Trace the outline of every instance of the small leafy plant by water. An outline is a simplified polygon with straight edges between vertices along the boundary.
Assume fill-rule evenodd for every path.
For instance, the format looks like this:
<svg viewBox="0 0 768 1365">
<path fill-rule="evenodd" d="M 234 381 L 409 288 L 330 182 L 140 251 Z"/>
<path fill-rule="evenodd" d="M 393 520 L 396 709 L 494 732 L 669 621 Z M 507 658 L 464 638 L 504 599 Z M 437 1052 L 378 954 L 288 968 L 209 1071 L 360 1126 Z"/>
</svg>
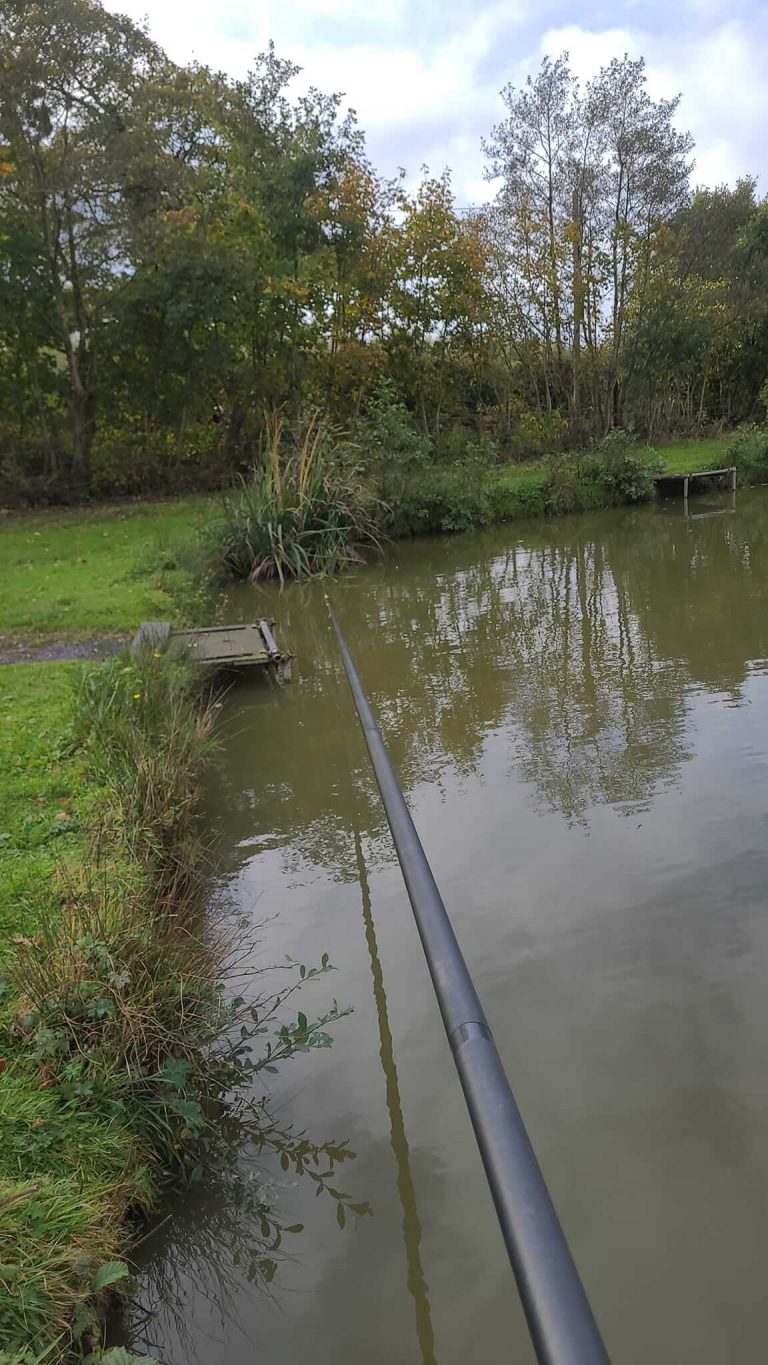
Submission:
<svg viewBox="0 0 768 1365">
<path fill-rule="evenodd" d="M 391 380 L 381 378 L 369 402 L 367 414 L 357 427 L 357 435 L 386 513 L 386 530 L 394 537 L 440 532 L 458 532 L 482 525 L 491 519 L 492 509 L 490 472 L 497 455 L 493 442 L 470 431 L 450 427 L 437 439 L 420 427 L 399 396 Z"/>
<path fill-rule="evenodd" d="M 200 903 L 202 851 L 196 819 L 196 795 L 212 743 L 213 701 L 188 663 L 173 655 L 146 649 L 86 673 L 77 695 L 72 740 L 102 793 L 103 815 L 81 872 L 65 874 L 31 934 L 17 937 L 0 991 L 0 1362 L 61 1361 L 73 1351 L 90 1356 L 100 1348 L 99 1306 L 129 1275 L 124 1257 L 130 1241 L 128 1218 L 151 1214 L 167 1182 L 192 1180 L 226 1163 L 237 1143 L 279 1152 L 284 1168 L 300 1172 L 309 1167 L 345 1217 L 367 1212 L 332 1185 L 334 1167 L 352 1155 L 343 1143 L 318 1145 L 277 1125 L 253 1084 L 298 1053 L 331 1044 L 327 1026 L 345 1013 L 335 1004 L 315 1018 L 285 1018 L 288 1001 L 299 986 L 333 970 L 326 957 L 317 967 L 297 968 L 276 988 L 249 981 L 249 999 L 230 996 L 220 984 L 243 957 L 243 934 L 209 922 Z M 258 1233 L 252 1238 L 254 1277 L 270 1282 L 285 1229 L 261 1198 Z"/>
<path fill-rule="evenodd" d="M 328 427 L 313 417 L 296 433 L 287 432 L 280 417 L 268 421 L 261 457 L 249 476 L 224 497 L 222 513 L 208 534 L 213 556 L 226 576 L 237 579 L 286 579 L 336 573 L 360 561 L 365 548 L 379 546 L 384 509 L 361 470 L 354 448 L 337 442 Z"/>
<path fill-rule="evenodd" d="M 745 423 L 737 429 L 729 441 L 725 453 L 725 464 L 736 466 L 738 482 L 743 485 L 768 483 L 768 427 L 753 423 Z M 720 468 L 723 464 L 723 459 L 713 461 L 712 468 Z"/>
<path fill-rule="evenodd" d="M 558 454 L 549 458 L 545 487 L 546 509 L 552 516 L 591 508 L 636 503 L 650 500 L 654 494 L 654 477 L 663 471 L 663 461 L 653 448 L 638 443 L 632 432 L 618 427 L 603 437 L 590 452 L 578 455 Z"/>
</svg>

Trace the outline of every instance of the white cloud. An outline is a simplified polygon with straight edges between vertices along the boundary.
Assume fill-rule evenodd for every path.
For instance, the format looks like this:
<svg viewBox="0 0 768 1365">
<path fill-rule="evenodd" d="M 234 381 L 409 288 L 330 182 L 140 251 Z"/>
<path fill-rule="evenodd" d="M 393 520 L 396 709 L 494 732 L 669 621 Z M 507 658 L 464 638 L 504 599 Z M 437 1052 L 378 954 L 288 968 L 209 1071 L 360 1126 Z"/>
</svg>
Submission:
<svg viewBox="0 0 768 1365">
<path fill-rule="evenodd" d="M 197 61 L 236 76 L 244 75 L 256 54 L 266 47 L 272 32 L 270 16 L 262 6 L 258 10 L 237 0 L 227 0 L 212 7 L 201 0 L 150 0 L 105 0 L 105 7 L 111 11 L 127 15 L 136 22 L 147 21 L 150 36 L 177 62 Z"/>
<path fill-rule="evenodd" d="M 450 164 L 460 200 L 476 199 L 483 185 L 480 139 L 500 114 L 497 83 L 480 78 L 479 67 L 493 54 L 498 35 L 523 20 L 523 1 L 497 0 L 474 13 L 470 8 L 450 25 L 444 24 L 438 41 L 407 42 L 409 22 L 405 0 L 368 0 L 363 9 L 358 0 L 296 0 L 289 6 L 274 5 L 260 11 L 255 23 L 251 7 L 235 1 L 213 7 L 198 0 L 106 0 L 107 7 L 140 19 L 148 12 L 150 33 L 176 61 L 197 60 L 239 76 L 245 73 L 255 56 L 273 37 L 278 53 L 303 67 L 297 90 L 313 84 L 326 91 L 343 92 L 345 106 L 355 109 L 374 157 L 389 174 L 402 163 L 413 178 L 426 160 L 436 172 Z M 336 20 L 349 21 L 344 38 L 312 38 L 323 26 L 318 16 L 333 29 Z"/>
<path fill-rule="evenodd" d="M 686 0 L 698 8 L 696 25 L 686 9 L 657 12 L 655 6 L 619 0 L 613 26 L 589 25 L 589 0 L 582 9 L 582 23 L 552 22 L 564 0 L 547 0 L 535 9 L 528 0 L 491 0 L 486 4 L 463 0 L 422 0 L 417 10 L 408 0 L 270 0 L 258 7 L 245 0 L 221 0 L 215 6 L 201 0 L 106 0 L 107 7 L 140 18 L 148 13 L 150 31 L 176 61 L 196 60 L 241 76 L 272 37 L 279 53 L 304 67 L 301 84 L 344 92 L 367 134 L 372 158 L 388 174 L 402 163 L 413 174 L 427 160 L 435 172 L 450 164 L 460 203 L 487 197 L 480 141 L 503 113 L 497 92 L 507 81 L 518 84 L 537 67 L 542 55 L 568 50 L 576 74 L 587 80 L 615 55 L 646 56 L 650 92 L 656 97 L 683 94 L 678 122 L 696 136 L 697 181 L 713 184 L 768 167 L 761 130 L 768 112 L 768 19 L 756 8 L 748 19 L 724 21 L 712 0 Z"/>
<path fill-rule="evenodd" d="M 670 89 L 682 90 L 681 119 L 691 130 L 696 140 L 696 169 L 694 178 L 701 183 L 734 182 L 740 176 L 766 170 L 763 129 L 768 111 L 768 88 L 765 77 L 768 54 L 768 39 L 750 35 L 743 24 L 731 21 L 692 42 L 684 69 L 671 67 L 665 75 Z"/>
<path fill-rule="evenodd" d="M 496 92 L 477 87 L 474 64 L 484 52 L 474 31 L 470 30 L 459 38 L 450 39 L 427 54 L 406 46 L 378 47 L 372 44 L 338 47 L 331 45 L 311 48 L 296 46 L 289 53 L 303 68 L 305 79 L 318 83 L 318 72 L 322 72 L 322 83 L 325 88 L 343 91 L 348 104 L 358 112 L 363 127 L 368 130 L 396 128 L 415 121 L 434 123 L 478 110 L 478 106 L 496 104 Z M 406 160 L 412 160 L 412 151 L 405 138 L 402 144 Z"/>
<path fill-rule="evenodd" d="M 405 0 L 366 0 L 364 11 L 359 0 L 312 0 L 312 15 L 359 22 L 362 17 L 366 23 L 388 28 L 394 28 L 401 22 L 406 13 Z"/>
<path fill-rule="evenodd" d="M 565 50 L 569 53 L 571 68 L 581 81 L 585 82 L 595 77 L 603 66 L 607 65 L 614 57 L 621 57 L 626 53 L 634 58 L 643 55 L 644 50 L 638 34 L 632 30 L 623 28 L 614 28 L 596 31 L 590 31 L 572 23 L 564 27 L 549 29 L 543 34 L 539 46 L 540 55 L 555 57 Z"/>
</svg>

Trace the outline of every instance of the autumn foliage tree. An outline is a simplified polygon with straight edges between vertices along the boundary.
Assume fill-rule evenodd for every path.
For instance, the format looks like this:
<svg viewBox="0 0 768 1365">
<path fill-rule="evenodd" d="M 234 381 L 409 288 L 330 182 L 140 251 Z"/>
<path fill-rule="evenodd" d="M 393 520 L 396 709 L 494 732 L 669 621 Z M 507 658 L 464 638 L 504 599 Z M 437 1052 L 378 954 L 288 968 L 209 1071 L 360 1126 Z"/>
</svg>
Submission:
<svg viewBox="0 0 768 1365">
<path fill-rule="evenodd" d="M 319 409 L 346 435 L 365 433 L 384 402 L 438 460 L 490 435 L 501 459 L 587 442 L 622 424 L 655 434 L 754 417 L 768 376 L 768 219 L 753 182 L 690 193 L 691 138 L 678 128 L 678 101 L 651 98 L 642 60 L 616 59 L 585 85 L 576 81 L 566 54 L 545 60 L 523 87 L 503 90 L 503 116 L 485 146 L 494 199 L 470 213 L 456 208 L 450 172 L 383 178 L 369 160 L 361 130 L 333 93 L 291 94 L 297 69 L 269 48 L 243 80 L 170 62 L 144 29 L 88 0 L 0 1 L 0 497 L 46 499 L 220 482 L 257 458 L 266 413 L 282 412 L 287 424 Z"/>
</svg>

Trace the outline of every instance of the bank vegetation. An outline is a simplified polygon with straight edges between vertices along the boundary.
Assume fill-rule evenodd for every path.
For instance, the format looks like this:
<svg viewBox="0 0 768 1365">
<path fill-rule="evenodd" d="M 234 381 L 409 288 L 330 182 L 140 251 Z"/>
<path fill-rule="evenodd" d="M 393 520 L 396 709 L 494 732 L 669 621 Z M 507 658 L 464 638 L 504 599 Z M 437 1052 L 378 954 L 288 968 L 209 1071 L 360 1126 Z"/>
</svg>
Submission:
<svg viewBox="0 0 768 1365">
<path fill-rule="evenodd" d="M 299 1173 L 312 1161 L 323 1190 L 350 1153 L 342 1144 L 316 1144 L 274 1122 L 261 1078 L 299 1051 L 330 1045 L 327 1024 L 340 1016 L 336 1005 L 316 1019 L 284 1008 L 297 986 L 331 969 L 328 962 L 259 980 L 259 966 L 250 969 L 247 1001 L 225 985 L 235 963 L 241 984 L 250 944 L 205 913 L 206 844 L 197 815 L 201 783 L 214 743 L 215 699 L 208 681 L 184 657 L 147 647 L 71 674 L 74 693 L 59 739 L 59 771 L 74 765 L 73 785 L 64 814 L 67 831 L 80 830 L 75 846 L 60 852 L 46 878 L 35 876 L 34 849 L 25 844 L 29 815 L 11 831 L 18 868 L 17 898 L 3 907 L 10 933 L 0 976 L 0 1356 L 5 1365 L 101 1358 L 102 1320 L 109 1296 L 129 1284 L 131 1246 L 169 1187 L 205 1177 L 235 1182 L 242 1148 L 278 1153 L 285 1168 Z M 286 1227 L 256 1181 L 244 1192 L 238 1234 L 241 1258 L 257 1281 L 272 1279 Z M 38 686 L 37 727 L 43 726 L 55 698 L 40 682 L 47 666 L 21 666 Z M 341 1220 L 367 1212 L 333 1189 Z M 27 739 L 18 737 L 20 759 Z"/>
</svg>

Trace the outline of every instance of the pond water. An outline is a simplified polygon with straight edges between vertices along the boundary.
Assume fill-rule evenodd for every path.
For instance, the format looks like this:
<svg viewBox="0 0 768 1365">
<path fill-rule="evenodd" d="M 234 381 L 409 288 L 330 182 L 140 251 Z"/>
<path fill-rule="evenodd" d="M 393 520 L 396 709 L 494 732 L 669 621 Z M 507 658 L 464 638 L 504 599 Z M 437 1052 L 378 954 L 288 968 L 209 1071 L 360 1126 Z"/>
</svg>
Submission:
<svg viewBox="0 0 768 1365">
<path fill-rule="evenodd" d="M 367 687 L 612 1357 L 618 1365 L 713 1365 L 766 1358 L 768 1346 L 768 493 L 740 494 L 736 511 L 717 498 L 647 507 L 394 546 L 384 561 L 331 586 L 333 601 Z M 332 1199 L 316 1198 L 313 1181 L 273 1176 L 282 1212 L 302 1225 L 267 1294 L 233 1261 L 226 1209 L 211 1188 L 186 1195 L 143 1250 L 137 1304 L 128 1316 L 127 1339 L 171 1365 L 250 1365 L 259 1358 L 285 1365 L 379 1365 L 534 1359 L 412 919 L 323 606 L 324 584 L 272 594 L 242 588 L 229 599 L 232 620 L 273 613 L 296 656 L 295 681 L 280 689 L 259 678 L 235 688 L 222 711 L 223 754 L 207 797 L 219 840 L 213 900 L 261 921 L 259 961 L 315 963 L 326 950 L 338 970 L 303 989 L 299 1007 L 319 1013 L 334 996 L 354 1013 L 334 1025 L 334 1047 L 292 1060 L 273 1081 L 279 1115 L 317 1139 L 347 1139 L 356 1156 L 337 1177 L 351 1199 L 370 1202 L 374 1215 L 339 1229 Z"/>
</svg>

